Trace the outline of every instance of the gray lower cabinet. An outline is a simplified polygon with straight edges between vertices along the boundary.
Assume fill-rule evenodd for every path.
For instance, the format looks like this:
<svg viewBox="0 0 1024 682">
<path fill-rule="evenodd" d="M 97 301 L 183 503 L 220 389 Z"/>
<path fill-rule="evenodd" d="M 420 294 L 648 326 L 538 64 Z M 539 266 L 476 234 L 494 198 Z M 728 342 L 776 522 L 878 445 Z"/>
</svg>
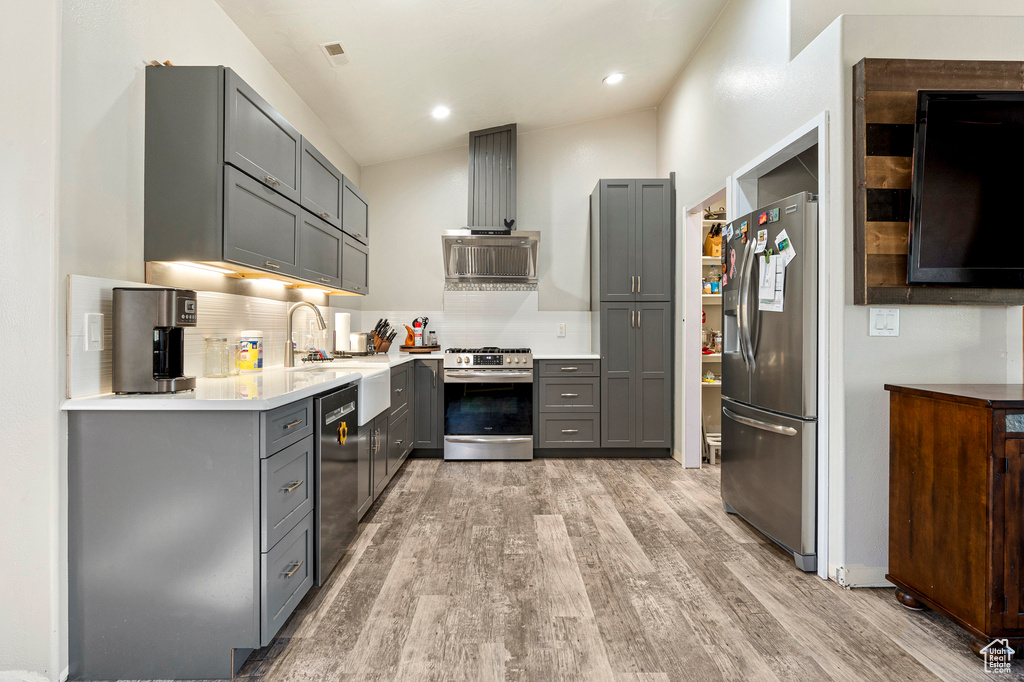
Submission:
<svg viewBox="0 0 1024 682">
<path fill-rule="evenodd" d="M 413 363 L 414 378 L 413 423 L 413 444 L 415 448 L 436 449 L 443 447 L 443 381 L 441 360 L 437 359 L 422 360 L 416 359 Z"/>
<path fill-rule="evenodd" d="M 600 343 L 602 358 L 601 390 L 602 398 L 602 447 L 631 447 L 636 445 L 636 422 L 635 418 L 636 384 L 635 366 L 636 360 L 635 306 L 631 303 L 601 303 Z"/>
<path fill-rule="evenodd" d="M 389 413 L 384 411 L 374 419 L 371 434 L 371 447 L 372 479 L 375 499 L 381 493 L 386 486 L 388 479 L 387 454 Z"/>
<path fill-rule="evenodd" d="M 300 169 L 302 140 L 297 130 L 232 70 L 225 69 L 224 157 L 226 162 L 235 166 L 294 202 L 299 202 Z"/>
<path fill-rule="evenodd" d="M 144 260 L 215 263 L 247 273 L 256 270 L 360 294 L 367 294 L 368 228 L 368 201 L 364 195 L 232 70 L 220 66 L 146 67 Z M 353 244 L 344 245 L 340 234 L 343 227 Z M 314 221 L 314 217 L 337 231 L 333 233 Z"/>
<path fill-rule="evenodd" d="M 296 275 L 300 273 L 299 257 L 300 239 L 303 212 L 299 206 L 235 168 L 225 165 L 224 242 L 224 259 L 233 262 L 280 274 Z"/>
<path fill-rule="evenodd" d="M 344 177 L 339 170 L 303 137 L 302 144 L 301 177 L 301 196 L 300 205 L 334 227 L 340 228 L 342 224 L 342 201 L 344 182 Z"/>
<path fill-rule="evenodd" d="M 570 358 L 572 359 L 548 360 L 539 360 L 537 364 L 539 377 L 565 377 L 600 376 L 600 359 L 586 359 Z"/>
<path fill-rule="evenodd" d="M 252 650 L 269 644 L 314 581 L 315 455 L 311 398 L 265 412 L 205 410 L 123 411 L 73 411 L 68 413 L 68 505 L 69 673 L 71 679 L 229 679 Z"/>
<path fill-rule="evenodd" d="M 561 413 L 541 413 L 539 417 L 539 448 L 575 448 L 580 447 L 595 448 L 600 446 L 601 437 L 600 430 L 600 415 L 596 413 L 569 414 Z"/>
<path fill-rule="evenodd" d="M 337 228 L 332 226 L 326 221 L 302 211 L 299 240 L 300 249 L 299 258 L 299 274 L 301 278 L 336 289 L 341 287 L 342 279 L 342 249 L 343 233 Z"/>
<path fill-rule="evenodd" d="M 402 462 L 412 449 L 411 424 L 412 424 L 411 413 L 407 410 L 398 417 L 389 422 L 388 431 L 387 458 L 387 465 L 390 479 L 396 473 Z"/>
</svg>

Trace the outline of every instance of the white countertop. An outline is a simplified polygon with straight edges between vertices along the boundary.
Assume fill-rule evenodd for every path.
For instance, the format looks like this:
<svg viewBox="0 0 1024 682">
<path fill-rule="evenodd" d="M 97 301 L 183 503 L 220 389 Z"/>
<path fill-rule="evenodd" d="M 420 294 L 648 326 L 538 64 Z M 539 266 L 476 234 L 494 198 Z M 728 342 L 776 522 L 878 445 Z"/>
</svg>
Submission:
<svg viewBox="0 0 1024 682">
<path fill-rule="evenodd" d="M 282 366 L 267 367 L 261 372 L 222 378 L 197 378 L 196 390 L 177 394 L 143 395 L 118 395 L 110 393 L 64 400 L 62 410 L 246 410 L 259 411 L 268 410 L 360 380 L 365 376 L 382 372 L 415 359 L 441 358 L 441 353 L 427 354 L 396 354 L 359 357 L 317 364 L 303 363 L 299 367 L 286 369 Z"/>
</svg>

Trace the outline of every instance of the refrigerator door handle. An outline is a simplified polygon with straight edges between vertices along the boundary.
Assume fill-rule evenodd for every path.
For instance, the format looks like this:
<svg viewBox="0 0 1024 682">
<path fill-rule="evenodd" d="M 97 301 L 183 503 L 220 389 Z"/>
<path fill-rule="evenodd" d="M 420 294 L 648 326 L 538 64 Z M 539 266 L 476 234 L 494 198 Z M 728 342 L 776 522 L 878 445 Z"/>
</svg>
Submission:
<svg viewBox="0 0 1024 682">
<path fill-rule="evenodd" d="M 724 415 L 737 422 L 751 427 L 785 436 L 796 436 L 799 432 L 791 427 L 770 423 L 755 419 L 735 414 L 727 408 L 723 406 L 722 410 Z"/>
<path fill-rule="evenodd" d="M 740 347 L 746 364 L 753 370 L 754 364 L 753 350 L 750 345 L 749 324 L 750 290 L 750 280 L 752 273 L 752 264 L 755 256 L 752 244 L 744 252 L 744 259 L 741 265 L 739 296 L 739 307 L 737 316 Z"/>
</svg>

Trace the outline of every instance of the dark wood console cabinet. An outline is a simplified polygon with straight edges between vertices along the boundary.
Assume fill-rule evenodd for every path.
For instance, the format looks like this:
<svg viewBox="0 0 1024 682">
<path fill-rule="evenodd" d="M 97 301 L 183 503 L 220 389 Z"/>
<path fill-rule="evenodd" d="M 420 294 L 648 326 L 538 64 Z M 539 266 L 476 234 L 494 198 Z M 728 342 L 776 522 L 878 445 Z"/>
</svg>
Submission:
<svg viewBox="0 0 1024 682">
<path fill-rule="evenodd" d="M 1024 385 L 932 385 L 902 386 L 886 385 L 890 398 L 889 572 L 886 578 L 897 586 L 896 597 L 908 608 L 929 607 L 951 619 L 979 640 L 975 652 L 995 638 L 1009 638 L 1011 646 L 1024 644 L 1024 581 L 1021 577 L 1024 534 Z"/>
</svg>

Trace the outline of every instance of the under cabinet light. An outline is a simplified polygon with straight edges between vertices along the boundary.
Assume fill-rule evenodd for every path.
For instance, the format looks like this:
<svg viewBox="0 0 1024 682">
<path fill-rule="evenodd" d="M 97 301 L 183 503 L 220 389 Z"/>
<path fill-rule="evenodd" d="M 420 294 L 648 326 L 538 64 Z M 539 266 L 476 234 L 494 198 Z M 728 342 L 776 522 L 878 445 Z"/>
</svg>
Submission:
<svg viewBox="0 0 1024 682">
<path fill-rule="evenodd" d="M 284 287 L 288 286 L 288 283 L 284 281 L 270 278 L 256 278 L 255 281 L 261 283 L 277 285 L 277 286 Z"/>
<path fill-rule="evenodd" d="M 237 275 L 234 271 L 214 266 L 204 264 L 189 262 L 175 261 L 170 263 L 177 266 L 191 268 L 228 275 Z"/>
</svg>

